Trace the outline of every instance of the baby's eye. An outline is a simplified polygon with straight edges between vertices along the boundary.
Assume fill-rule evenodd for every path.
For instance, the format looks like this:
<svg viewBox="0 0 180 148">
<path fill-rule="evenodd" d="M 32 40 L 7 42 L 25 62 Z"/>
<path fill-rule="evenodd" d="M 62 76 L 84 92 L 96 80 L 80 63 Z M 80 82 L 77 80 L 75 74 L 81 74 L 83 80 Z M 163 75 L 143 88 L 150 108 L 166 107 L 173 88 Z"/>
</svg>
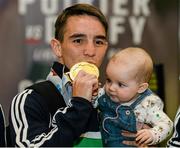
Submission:
<svg viewBox="0 0 180 148">
<path fill-rule="evenodd" d="M 111 81 L 108 77 L 106 80 L 106 83 L 110 83 Z"/>
<path fill-rule="evenodd" d="M 125 85 L 119 82 L 118 85 L 120 87 L 125 87 Z"/>
</svg>

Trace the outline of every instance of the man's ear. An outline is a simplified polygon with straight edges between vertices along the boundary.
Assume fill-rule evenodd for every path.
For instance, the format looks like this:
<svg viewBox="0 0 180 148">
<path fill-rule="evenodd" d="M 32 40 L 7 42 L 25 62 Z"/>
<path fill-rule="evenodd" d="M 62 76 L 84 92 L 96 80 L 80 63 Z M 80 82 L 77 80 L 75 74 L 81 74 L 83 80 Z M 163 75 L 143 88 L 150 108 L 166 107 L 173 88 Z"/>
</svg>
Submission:
<svg viewBox="0 0 180 148">
<path fill-rule="evenodd" d="M 52 39 L 50 45 L 51 43 L 51 47 L 55 55 L 59 58 L 63 57 L 62 56 L 62 52 L 60 42 L 56 39 L 54 38 Z"/>
<path fill-rule="evenodd" d="M 149 86 L 149 84 L 147 83 L 143 83 L 139 85 L 138 93 L 143 93 Z"/>
</svg>

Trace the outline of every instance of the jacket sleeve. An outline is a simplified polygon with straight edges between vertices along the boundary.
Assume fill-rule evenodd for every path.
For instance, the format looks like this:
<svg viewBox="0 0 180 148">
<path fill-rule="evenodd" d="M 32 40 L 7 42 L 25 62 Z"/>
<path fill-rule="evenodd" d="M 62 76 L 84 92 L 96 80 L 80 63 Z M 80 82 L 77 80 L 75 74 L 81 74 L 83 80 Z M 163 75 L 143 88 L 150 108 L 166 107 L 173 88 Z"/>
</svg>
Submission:
<svg viewBox="0 0 180 148">
<path fill-rule="evenodd" d="M 4 114 L 1 104 L 0 105 L 0 147 L 2 147 L 6 146 L 5 132 L 6 131 L 5 128 L 5 121 Z"/>
<path fill-rule="evenodd" d="M 174 129 L 172 137 L 171 137 L 167 143 L 167 146 L 170 147 L 180 147 L 180 106 L 176 114 L 174 121 Z"/>
<path fill-rule="evenodd" d="M 51 117 L 47 109 L 46 104 L 42 101 L 43 99 L 36 93 L 32 90 L 26 90 L 15 97 L 12 102 L 11 106 L 10 125 L 11 139 L 13 146 L 23 147 L 36 146 L 73 146 L 74 141 L 83 133 L 85 132 L 87 128 L 88 120 L 93 110 L 91 103 L 86 100 L 82 98 L 73 98 L 67 107 L 58 109 L 54 116 Z"/>
</svg>

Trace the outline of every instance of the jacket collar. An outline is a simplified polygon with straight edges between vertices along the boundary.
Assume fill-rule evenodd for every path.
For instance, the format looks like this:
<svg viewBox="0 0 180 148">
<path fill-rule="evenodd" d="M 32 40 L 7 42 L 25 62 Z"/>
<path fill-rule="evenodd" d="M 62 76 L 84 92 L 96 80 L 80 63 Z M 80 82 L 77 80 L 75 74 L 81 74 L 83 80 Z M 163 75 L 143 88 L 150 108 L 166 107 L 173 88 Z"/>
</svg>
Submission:
<svg viewBox="0 0 180 148">
<path fill-rule="evenodd" d="M 66 66 L 62 64 L 58 62 L 54 62 L 52 68 L 57 74 L 60 78 L 62 78 L 63 72 L 63 67 L 65 66 L 64 71 L 64 72 L 68 72 L 69 70 Z"/>
</svg>

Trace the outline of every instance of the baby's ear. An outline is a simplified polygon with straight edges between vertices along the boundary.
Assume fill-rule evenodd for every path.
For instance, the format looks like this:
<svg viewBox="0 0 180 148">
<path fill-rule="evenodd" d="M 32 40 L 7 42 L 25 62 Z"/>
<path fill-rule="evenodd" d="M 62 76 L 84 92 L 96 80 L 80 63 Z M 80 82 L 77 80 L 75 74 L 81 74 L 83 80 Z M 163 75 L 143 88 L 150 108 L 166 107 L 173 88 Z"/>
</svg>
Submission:
<svg viewBox="0 0 180 148">
<path fill-rule="evenodd" d="M 148 88 L 149 84 L 147 83 L 143 83 L 139 85 L 138 93 L 142 93 Z"/>
</svg>

